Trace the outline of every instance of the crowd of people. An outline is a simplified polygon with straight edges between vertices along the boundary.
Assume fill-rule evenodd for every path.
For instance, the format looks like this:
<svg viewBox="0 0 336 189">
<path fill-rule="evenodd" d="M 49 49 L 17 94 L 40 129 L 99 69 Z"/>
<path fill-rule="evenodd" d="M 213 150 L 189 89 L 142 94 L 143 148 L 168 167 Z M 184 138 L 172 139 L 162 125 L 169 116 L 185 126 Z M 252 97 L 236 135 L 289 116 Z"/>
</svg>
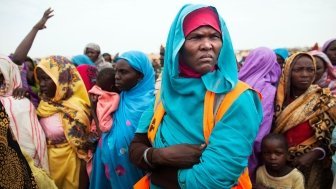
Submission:
<svg viewBox="0 0 336 189">
<path fill-rule="evenodd" d="M 129 188 L 142 189 L 176 188 L 279 189 L 283 188 L 304 189 L 326 189 L 336 187 L 336 128 L 336 38 L 326 41 L 321 49 L 291 53 L 285 48 L 271 49 L 267 47 L 257 47 L 249 52 L 243 62 L 238 63 L 226 23 L 214 7 L 189 3 L 180 9 L 171 25 L 165 46 L 161 45 L 159 62 L 154 62 L 142 51 L 128 51 L 114 57 L 108 53 L 102 53 L 99 45 L 90 42 L 84 49 L 84 53 L 70 58 L 57 55 L 44 57 L 36 61 L 27 56 L 38 32 L 46 27 L 46 23 L 53 15 L 53 10 L 49 8 L 11 55 L 0 55 L 0 173 L 0 188 L 87 189 Z"/>
</svg>

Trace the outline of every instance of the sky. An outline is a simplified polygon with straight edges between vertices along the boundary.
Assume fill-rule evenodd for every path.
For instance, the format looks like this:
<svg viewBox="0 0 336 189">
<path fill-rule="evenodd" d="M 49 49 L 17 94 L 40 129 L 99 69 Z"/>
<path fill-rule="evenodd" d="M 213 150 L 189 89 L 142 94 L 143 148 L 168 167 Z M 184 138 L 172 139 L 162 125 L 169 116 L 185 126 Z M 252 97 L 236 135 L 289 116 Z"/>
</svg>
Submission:
<svg viewBox="0 0 336 189">
<path fill-rule="evenodd" d="M 0 44 L 0 54 L 8 54 L 15 51 L 17 46 L 41 17 L 46 9 L 50 7 L 54 10 L 54 17 L 50 18 L 46 24 L 47 28 L 39 32 L 29 53 L 30 57 L 39 57 L 51 55 L 60 55 L 69 56 L 82 54 L 86 44 L 92 42 L 100 45 L 102 53 L 107 52 L 111 54 L 120 53 L 130 50 L 138 50 L 148 53 L 159 53 L 160 45 L 165 43 L 171 23 L 179 10 L 185 3 L 198 3 L 215 6 L 227 25 L 235 50 L 251 49 L 263 46 L 271 48 L 286 47 L 300 47 L 313 46 L 316 41 L 321 46 L 326 40 L 336 37 L 336 0 L 193 0 L 68 0 L 0 0 Z"/>
</svg>

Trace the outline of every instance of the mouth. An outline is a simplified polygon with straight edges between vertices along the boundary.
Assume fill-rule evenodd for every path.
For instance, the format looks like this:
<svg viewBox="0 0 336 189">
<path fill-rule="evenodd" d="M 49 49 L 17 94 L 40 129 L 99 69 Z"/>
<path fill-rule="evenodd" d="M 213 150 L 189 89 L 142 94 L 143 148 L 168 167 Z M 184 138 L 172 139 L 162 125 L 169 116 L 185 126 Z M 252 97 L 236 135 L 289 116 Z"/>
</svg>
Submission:
<svg viewBox="0 0 336 189">
<path fill-rule="evenodd" d="M 303 81 L 299 81 L 300 84 L 310 84 L 311 82 L 312 81 L 304 80 Z"/>
</svg>

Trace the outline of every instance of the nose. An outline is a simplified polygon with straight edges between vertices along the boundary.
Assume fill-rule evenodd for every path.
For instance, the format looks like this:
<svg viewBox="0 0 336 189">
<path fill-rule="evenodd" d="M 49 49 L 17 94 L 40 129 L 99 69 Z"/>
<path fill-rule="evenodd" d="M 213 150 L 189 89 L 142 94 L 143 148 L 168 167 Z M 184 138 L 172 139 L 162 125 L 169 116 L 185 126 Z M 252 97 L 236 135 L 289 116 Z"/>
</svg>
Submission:
<svg viewBox="0 0 336 189">
<path fill-rule="evenodd" d="M 212 44 L 210 40 L 206 38 L 202 40 L 201 49 L 204 50 L 211 50 L 212 48 Z"/>
<path fill-rule="evenodd" d="M 120 76 L 118 72 L 116 72 L 115 75 L 115 80 L 119 80 L 120 78 Z"/>
<path fill-rule="evenodd" d="M 271 154 L 270 157 L 271 160 L 275 160 L 276 159 L 276 155 L 275 154 Z"/>
</svg>

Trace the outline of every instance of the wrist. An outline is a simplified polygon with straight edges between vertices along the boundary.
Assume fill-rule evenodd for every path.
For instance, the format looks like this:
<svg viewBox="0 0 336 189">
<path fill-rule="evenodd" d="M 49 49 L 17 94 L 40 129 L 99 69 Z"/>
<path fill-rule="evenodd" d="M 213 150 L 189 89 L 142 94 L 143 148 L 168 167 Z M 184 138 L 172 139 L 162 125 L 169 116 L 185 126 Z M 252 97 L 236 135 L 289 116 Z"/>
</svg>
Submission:
<svg viewBox="0 0 336 189">
<path fill-rule="evenodd" d="M 153 149 L 151 155 L 151 159 L 152 163 L 154 166 L 161 165 L 162 165 L 162 157 L 161 159 L 162 155 L 161 156 L 162 152 L 162 149 L 154 148 Z"/>
</svg>

